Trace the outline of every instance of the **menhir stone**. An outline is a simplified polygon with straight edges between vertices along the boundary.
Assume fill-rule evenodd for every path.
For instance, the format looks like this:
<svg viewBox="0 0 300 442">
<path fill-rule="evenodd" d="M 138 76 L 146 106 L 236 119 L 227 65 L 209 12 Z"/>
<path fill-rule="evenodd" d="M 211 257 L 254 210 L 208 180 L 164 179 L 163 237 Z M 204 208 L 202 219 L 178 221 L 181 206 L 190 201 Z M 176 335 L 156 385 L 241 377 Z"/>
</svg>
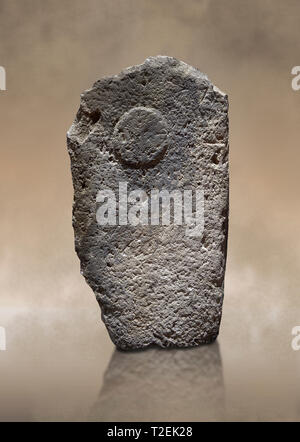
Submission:
<svg viewBox="0 0 300 442">
<path fill-rule="evenodd" d="M 102 318 L 115 345 L 122 349 L 136 349 L 156 344 L 162 347 L 186 347 L 214 341 L 218 335 L 223 301 L 228 225 L 228 97 L 217 88 L 198 70 L 174 58 L 159 56 L 148 58 L 143 64 L 126 69 L 118 75 L 97 81 L 91 89 L 84 92 L 76 118 L 68 133 L 68 150 L 70 155 L 74 190 L 73 223 L 75 234 L 75 248 L 80 259 L 82 273 L 93 290 L 102 312 Z"/>
</svg>

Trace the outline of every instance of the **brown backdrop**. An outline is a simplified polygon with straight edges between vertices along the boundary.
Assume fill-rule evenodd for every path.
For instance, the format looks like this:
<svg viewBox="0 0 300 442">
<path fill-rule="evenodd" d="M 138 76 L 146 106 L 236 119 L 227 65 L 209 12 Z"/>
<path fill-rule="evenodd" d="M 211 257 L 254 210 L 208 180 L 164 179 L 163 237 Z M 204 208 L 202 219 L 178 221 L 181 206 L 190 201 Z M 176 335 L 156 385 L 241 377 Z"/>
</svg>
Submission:
<svg viewBox="0 0 300 442">
<path fill-rule="evenodd" d="M 72 185 L 65 136 L 78 108 L 80 93 L 100 77 L 117 73 L 125 67 L 143 62 L 150 55 L 171 55 L 199 68 L 221 89 L 228 93 L 230 102 L 230 223 L 228 259 L 223 317 L 217 358 L 212 360 L 222 379 L 221 388 L 225 401 L 225 419 L 300 419 L 299 377 L 300 353 L 291 349 L 291 328 L 300 323 L 299 302 L 299 129 L 300 93 L 291 89 L 291 68 L 300 64 L 300 5 L 298 0 L 162 0 L 48 0 L 0 0 L 0 64 L 6 68 L 8 90 L 0 92 L 1 149 L 0 286 L 0 325 L 7 329 L 7 350 L 0 353 L 0 419 L 84 419 L 92 414 L 94 418 L 103 419 L 103 410 L 94 404 L 105 404 L 105 418 L 109 419 L 110 405 L 113 418 L 126 418 L 124 401 L 116 410 L 118 391 L 113 389 L 113 373 L 107 370 L 102 391 L 97 399 L 113 348 L 100 321 L 98 306 L 91 291 L 79 273 L 79 263 L 74 251 L 71 221 Z M 197 408 L 180 395 L 168 398 L 168 393 L 158 405 L 148 388 L 148 405 L 143 413 L 138 406 L 131 419 L 186 419 L 219 418 L 212 412 L 206 416 L 202 392 L 203 380 L 194 387 L 199 389 Z M 185 385 L 175 368 L 183 357 L 185 366 L 193 363 L 185 353 L 177 353 L 175 358 L 166 358 L 165 369 L 175 375 L 174 385 Z M 118 356 L 109 367 L 122 366 L 122 357 Z M 132 385 L 131 394 L 135 394 L 134 383 L 125 377 L 124 384 Z M 130 374 L 132 369 L 125 358 L 124 370 Z M 215 395 L 209 376 L 204 381 Z"/>
</svg>

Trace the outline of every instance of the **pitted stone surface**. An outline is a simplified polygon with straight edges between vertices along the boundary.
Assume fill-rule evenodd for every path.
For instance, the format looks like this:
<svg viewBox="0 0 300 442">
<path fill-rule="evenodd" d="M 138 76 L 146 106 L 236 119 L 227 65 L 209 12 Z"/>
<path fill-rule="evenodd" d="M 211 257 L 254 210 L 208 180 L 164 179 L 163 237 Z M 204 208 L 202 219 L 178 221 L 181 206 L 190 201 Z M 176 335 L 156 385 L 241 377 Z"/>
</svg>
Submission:
<svg viewBox="0 0 300 442">
<path fill-rule="evenodd" d="M 115 127 L 113 135 L 113 144 L 117 158 L 122 162 L 129 166 L 142 168 L 145 167 L 154 166 L 160 159 L 166 150 L 168 141 L 168 135 L 167 124 L 161 113 L 154 109 L 141 107 L 137 107 L 130 110 L 123 115 Z"/>
<path fill-rule="evenodd" d="M 73 220 L 76 250 L 81 262 L 81 271 L 94 292 L 101 308 L 103 320 L 114 343 L 120 348 L 125 349 L 146 347 L 150 345 L 187 347 L 212 342 L 218 335 L 222 310 L 227 243 L 228 211 L 228 97 L 218 89 L 198 70 L 173 58 L 159 56 L 148 58 L 143 64 L 126 69 L 118 75 L 97 81 L 91 89 L 84 92 L 76 118 L 68 133 L 68 148 L 70 156 L 74 190 Z M 97 204 L 96 197 L 99 190 L 110 189 L 117 195 L 120 181 L 128 183 L 128 192 L 142 188 L 149 196 L 152 189 L 180 190 L 202 188 L 204 192 L 204 231 L 202 237 L 188 237 L 185 225 L 130 225 L 100 226 L 96 219 Z"/>
</svg>

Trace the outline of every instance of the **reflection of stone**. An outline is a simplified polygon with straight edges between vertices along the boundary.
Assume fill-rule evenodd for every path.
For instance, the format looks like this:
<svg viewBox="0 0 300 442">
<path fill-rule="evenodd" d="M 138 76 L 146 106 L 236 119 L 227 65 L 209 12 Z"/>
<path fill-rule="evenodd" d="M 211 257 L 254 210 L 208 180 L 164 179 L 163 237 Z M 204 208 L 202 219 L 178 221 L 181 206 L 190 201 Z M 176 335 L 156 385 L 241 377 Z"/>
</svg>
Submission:
<svg viewBox="0 0 300 442">
<path fill-rule="evenodd" d="M 107 421 L 156 421 L 221 420 L 224 415 L 224 391 L 221 358 L 218 343 L 191 349 L 174 349 L 164 350 L 153 348 L 143 351 L 126 353 L 116 350 L 113 355 L 104 377 L 104 383 L 97 401 L 92 410 L 90 418 L 94 420 Z"/>
</svg>

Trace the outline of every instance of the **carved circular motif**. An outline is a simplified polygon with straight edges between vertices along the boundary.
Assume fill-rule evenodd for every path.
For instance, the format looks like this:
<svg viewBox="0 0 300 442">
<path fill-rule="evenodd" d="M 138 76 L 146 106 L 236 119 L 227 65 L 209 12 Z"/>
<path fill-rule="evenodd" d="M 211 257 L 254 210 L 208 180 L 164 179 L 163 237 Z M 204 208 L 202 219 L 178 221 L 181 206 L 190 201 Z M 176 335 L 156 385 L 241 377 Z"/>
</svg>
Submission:
<svg viewBox="0 0 300 442">
<path fill-rule="evenodd" d="M 168 138 L 168 130 L 166 121 L 160 112 L 152 108 L 140 107 L 136 107 L 125 113 L 124 113 L 116 125 L 113 134 L 113 145 L 117 158 L 122 162 L 130 167 L 141 168 L 151 167 L 158 163 L 162 158 L 167 148 Z"/>
</svg>

